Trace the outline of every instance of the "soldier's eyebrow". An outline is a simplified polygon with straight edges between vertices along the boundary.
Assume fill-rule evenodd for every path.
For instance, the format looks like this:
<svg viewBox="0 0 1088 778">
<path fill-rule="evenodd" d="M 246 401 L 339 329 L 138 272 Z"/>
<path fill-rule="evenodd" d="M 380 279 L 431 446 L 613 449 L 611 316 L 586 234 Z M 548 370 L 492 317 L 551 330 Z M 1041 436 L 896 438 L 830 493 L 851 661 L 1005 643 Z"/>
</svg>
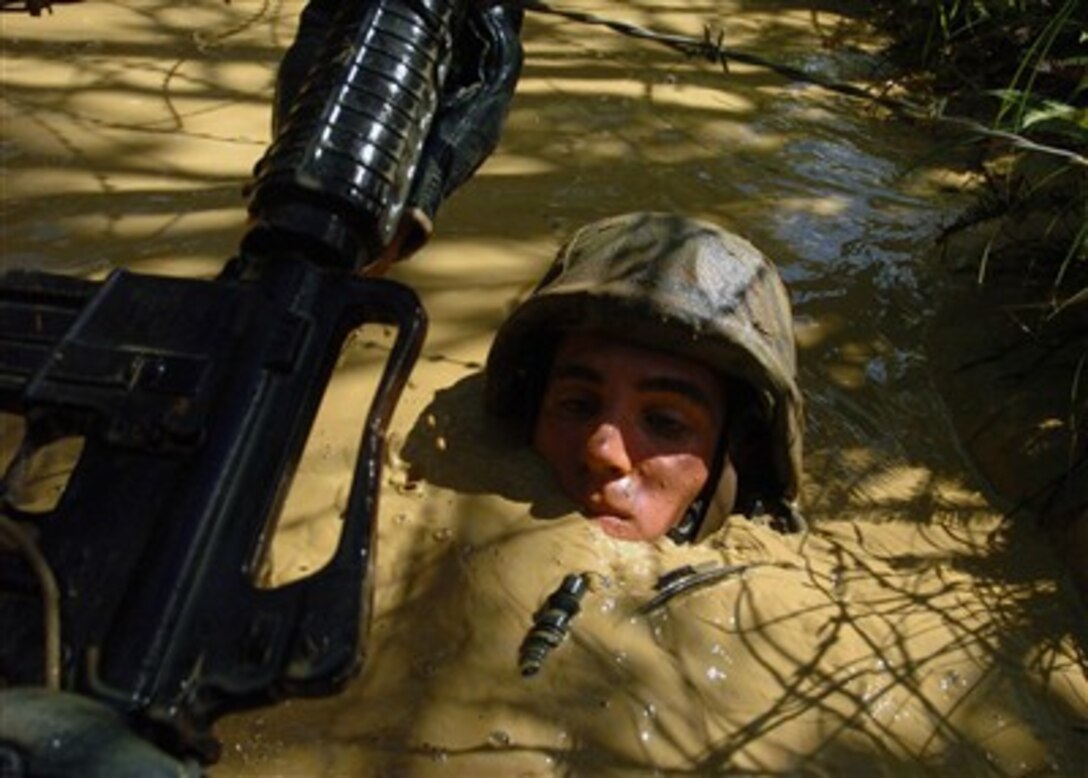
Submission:
<svg viewBox="0 0 1088 778">
<path fill-rule="evenodd" d="M 596 383 L 603 383 L 604 379 L 603 375 L 595 369 L 581 363 L 573 362 L 560 362 L 555 367 L 553 373 L 553 378 L 558 379 L 570 379 L 581 380 Z"/>
<path fill-rule="evenodd" d="M 715 407 L 710 398 L 702 388 L 695 383 L 684 379 L 664 376 L 647 378 L 636 385 L 640 391 L 663 391 L 680 395 L 703 407 L 712 414 Z"/>
<path fill-rule="evenodd" d="M 705 391 L 695 382 L 671 376 L 655 376 L 640 381 L 635 385 L 639 391 L 648 392 L 660 391 L 680 395 L 713 413 L 715 405 Z M 604 378 L 600 372 L 590 366 L 577 362 L 560 362 L 554 367 L 553 378 L 582 381 L 595 384 L 604 384 Z"/>
</svg>

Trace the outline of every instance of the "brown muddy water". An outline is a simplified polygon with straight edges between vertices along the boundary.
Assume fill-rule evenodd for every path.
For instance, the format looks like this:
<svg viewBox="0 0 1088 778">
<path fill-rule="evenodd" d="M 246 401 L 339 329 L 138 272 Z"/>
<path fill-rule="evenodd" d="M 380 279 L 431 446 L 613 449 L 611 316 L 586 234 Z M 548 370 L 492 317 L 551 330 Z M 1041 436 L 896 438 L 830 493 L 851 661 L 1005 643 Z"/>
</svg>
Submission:
<svg viewBox="0 0 1088 778">
<path fill-rule="evenodd" d="M 934 334 L 946 278 L 931 258 L 934 235 L 965 206 L 964 177 L 932 163 L 943 139 L 821 90 L 738 64 L 727 74 L 654 46 L 548 17 L 530 16 L 525 27 L 526 65 L 500 149 L 442 211 L 433 242 L 393 275 L 418 290 L 431 317 L 430 337 L 393 423 L 377 532 L 376 593 L 363 673 L 341 694 L 233 715 L 217 725 L 225 751 L 212 776 L 409 775 L 699 775 L 736 772 L 810 774 L 1084 775 L 1088 738 L 1085 614 L 1043 537 L 988 488 L 960 443 L 948 408 L 999 401 L 981 386 L 950 399 L 937 391 L 958 361 Z M 805 508 L 814 530 L 788 538 L 738 518 L 698 548 L 617 543 L 569 510 L 532 454 L 495 434 L 480 413 L 480 371 L 492 334 L 511 305 L 543 271 L 560 241 L 584 221 L 635 209 L 673 210 L 717 221 L 745 235 L 778 262 L 794 296 L 808 414 Z M 301 3 L 128 1 L 55 5 L 52 16 L 3 15 L 2 264 L 97 276 L 118 265 L 149 273 L 209 276 L 233 253 L 245 220 L 241 189 L 266 143 L 275 64 L 291 37 Z M 358 417 L 388 333 L 367 331 L 349 349 L 299 474 L 262 586 L 302 577 L 321 565 L 336 539 Z M 846 21 L 804 2 L 584 2 L 576 8 L 699 37 L 707 24 L 725 31 L 727 43 L 841 79 L 866 73 L 875 60 L 862 49 L 835 47 Z M 530 680 L 517 673 L 517 649 L 543 599 L 571 572 L 587 572 L 591 584 L 569 638 Z M 661 573 L 702 563 L 747 565 L 743 571 L 640 615 Z"/>
</svg>

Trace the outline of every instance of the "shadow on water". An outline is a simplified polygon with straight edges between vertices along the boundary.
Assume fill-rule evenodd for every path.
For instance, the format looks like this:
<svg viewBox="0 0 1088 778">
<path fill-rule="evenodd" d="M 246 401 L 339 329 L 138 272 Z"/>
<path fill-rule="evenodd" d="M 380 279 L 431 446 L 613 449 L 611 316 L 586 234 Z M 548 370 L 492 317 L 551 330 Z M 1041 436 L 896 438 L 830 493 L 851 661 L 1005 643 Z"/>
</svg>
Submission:
<svg viewBox="0 0 1088 778">
<path fill-rule="evenodd" d="M 828 595 L 816 652 L 782 671 L 783 665 L 768 659 L 764 669 L 777 677 L 783 693 L 780 699 L 715 745 L 697 772 L 727 768 L 734 753 L 792 720 L 819 710 L 837 720 L 837 727 L 828 727 L 823 746 L 808 754 L 815 764 L 848 766 L 864 753 L 881 758 L 874 770 L 883 775 L 913 774 L 935 768 L 976 770 L 986 764 L 998 775 L 1020 774 L 1022 766 L 997 763 L 977 737 L 978 730 L 1001 729 L 1000 707 L 970 710 L 982 689 L 998 687 L 1010 694 L 1035 696 L 1041 709 L 1054 713 L 1066 731 L 1055 733 L 1040 726 L 1034 735 L 1041 740 L 1073 736 L 1084 728 L 1084 713 L 1050 686 L 1055 670 L 1070 666 L 1065 644 L 1071 637 L 1075 642 L 1073 666 L 1085 666 L 1085 633 L 1063 608 L 1073 603 L 1056 596 L 1051 571 L 1022 563 L 1010 582 L 1007 568 L 1019 556 L 1010 548 L 978 556 L 937 559 L 883 559 L 893 565 L 891 573 L 879 570 L 871 563 L 883 555 L 840 550 L 842 569 L 877 579 L 885 595 L 871 602 L 861 618 L 847 608 L 847 599 L 832 590 L 843 583 L 812 576 L 812 585 Z M 899 711 L 910 701 L 919 703 L 933 732 L 914 758 L 906 758 L 913 745 L 897 734 L 893 723 L 898 713 L 881 722 L 878 712 L 885 704 Z M 940 672 L 943 660 L 966 646 L 977 652 L 977 678 L 965 678 L 954 670 L 942 673 L 938 687 L 922 684 Z M 869 650 L 864 662 L 841 668 L 827 661 L 829 650 L 848 637 L 859 637 Z M 926 618 L 954 636 L 950 643 L 916 646 L 927 630 L 904 634 L 900 625 Z M 917 566 L 923 566 L 942 582 L 938 588 L 921 592 L 903 587 L 904 582 L 916 583 Z M 1078 767 L 1057 749 L 1047 767 L 1058 774 L 1073 772 Z M 1004 674 L 1024 662 L 1043 683 L 1014 681 Z M 930 699 L 961 686 L 964 695 L 948 710 Z M 940 737 L 953 745 L 939 760 L 925 758 L 930 743 Z M 945 573 L 955 567 L 972 570 L 971 584 L 949 581 Z M 836 737 L 836 729 L 859 734 L 864 747 L 852 747 Z M 974 616 L 980 612 L 993 619 L 980 631 Z M 742 595 L 737 604 L 738 611 L 757 607 Z M 789 655 L 796 647 L 782 644 L 770 652 Z M 750 636 L 765 637 L 763 625 Z M 1014 546 L 1014 537 L 1001 542 Z M 768 656 L 765 648 L 755 656 Z"/>
<path fill-rule="evenodd" d="M 432 403 L 426 407 L 409 432 L 400 453 L 409 466 L 408 479 L 420 480 L 463 494 L 495 494 L 512 501 L 530 504 L 530 514 L 537 518 L 555 518 L 570 513 L 572 504 L 554 489 L 547 488 L 548 478 L 542 475 L 546 466 L 528 447 L 486 417 L 483 411 L 483 373 L 475 373 L 449 387 L 436 390 Z"/>
<path fill-rule="evenodd" d="M 806 501 L 815 520 L 863 514 L 867 520 L 928 526 L 938 512 L 968 526 L 993 510 L 966 461 L 930 372 L 923 339 L 943 288 L 938 273 L 923 260 L 938 229 L 954 218 L 959 202 L 922 185 L 948 171 L 911 166 L 942 141 L 812 87 L 788 87 L 768 72 L 736 67 L 728 74 L 636 41 L 599 33 L 589 40 L 572 25 L 530 15 L 526 23 L 527 62 L 498 155 L 442 209 L 434 242 L 452 252 L 507 251 L 522 263 L 464 279 L 448 265 L 428 262 L 428 251 L 395 273 L 442 310 L 443 326 L 427 344 L 430 356 L 483 347 L 512 302 L 543 272 L 557 243 L 581 223 L 627 210 L 677 210 L 716 220 L 746 236 L 780 263 L 794 296 L 809 417 Z M 118 265 L 157 273 L 172 254 L 190 259 L 193 274 L 210 274 L 234 252 L 245 218 L 241 189 L 264 147 L 274 70 L 293 29 L 298 3 L 201 3 L 194 10 L 165 2 L 142 2 L 129 11 L 115 3 L 58 6 L 52 16 L 8 25 L 4 46 L 3 253 L 0 264 L 96 273 Z M 810 583 L 826 600 L 816 653 L 798 658 L 787 644 L 773 648 L 792 662 L 765 664 L 784 692 L 693 759 L 690 774 L 730 774 L 732 754 L 810 711 L 824 709 L 850 730 L 891 687 L 926 707 L 931 692 L 918 681 L 955 646 L 915 646 L 895 629 L 906 617 L 930 619 L 985 652 L 974 685 L 1000 684 L 1002 666 L 1027 664 L 1045 683 L 1062 646 L 1073 640 L 1085 665 L 1085 623 L 1029 522 L 1007 522 L 987 547 L 945 558 L 841 544 L 842 567 L 876 580 L 888 592 L 887 607 L 873 601 L 864 624 L 837 608 L 836 582 L 813 574 Z M 511 476 L 536 458 L 511 444 L 481 416 L 481 377 L 476 373 L 438 390 L 413 423 L 403 450 L 411 476 L 466 495 L 459 508 L 471 512 L 473 495 L 496 494 L 531 505 L 534 517 L 557 517 L 568 506 L 539 488 L 541 478 Z M 427 536 L 427 507 L 412 525 L 419 538 L 390 577 L 416 575 L 410 595 L 382 616 L 405 635 L 426 634 L 434 603 L 471 613 L 449 593 L 460 563 Z M 603 737 L 576 747 L 531 748 L 573 775 L 597 768 L 651 770 Z M 917 767 L 889 729 L 848 746 L 838 741 L 819 752 L 820 764 L 855 764 L 878 756 L 888 774 Z M 616 14 L 651 27 L 696 32 L 721 12 L 717 4 L 667 5 L 631 0 Z M 835 48 L 815 54 L 784 25 L 745 24 L 734 31 L 740 45 L 832 67 Z M 882 661 L 886 686 L 855 688 L 868 670 L 847 667 L 828 674 L 826 655 L 847 632 L 868 644 L 872 661 Z M 426 694 L 401 695 L 397 683 L 425 688 L 435 666 L 377 681 L 369 664 L 363 677 L 376 708 L 386 699 L 428 701 Z M 433 758 L 433 748 L 406 740 L 416 710 L 397 709 L 391 724 L 373 737 L 372 747 Z M 602 651 L 592 688 L 616 690 L 639 703 L 638 667 L 617 677 Z M 1084 712 L 1043 687 L 1013 691 L 1037 695 L 1084 738 Z M 935 732 L 975 749 L 946 713 L 930 709 Z M 71 84 L 39 76 L 50 60 L 78 61 Z M 334 719 L 334 702 L 307 702 L 311 733 Z M 812 24 L 811 10 L 828 4 L 778 2 L 777 11 L 795 10 L 794 25 Z M 918 593 L 907 587 L 923 571 L 939 583 L 950 570 L 970 574 Z M 88 26 L 51 37 L 51 20 L 86 13 Z M 981 635 L 975 621 L 959 623 L 949 603 L 991 614 Z M 518 467 L 493 467 L 493 447 L 504 446 Z M 743 588 L 735 606 L 742 615 L 755 607 Z M 96 13 L 119 22 L 113 29 L 95 29 Z M 447 634 L 449 658 L 467 635 Z M 465 305 L 444 304 L 451 291 L 472 299 Z M 530 747 L 481 745 L 489 754 Z M 488 629 L 488 614 L 473 613 L 479 631 Z M 955 752 L 940 767 L 957 768 Z M 739 4 L 760 14 L 763 3 Z"/>
<path fill-rule="evenodd" d="M 221 257 L 220 264 L 232 254 L 245 218 L 241 191 L 247 169 L 257 160 L 267 140 L 265 130 L 239 134 L 230 120 L 245 105 L 267 116 L 274 69 L 285 41 L 271 21 L 283 12 L 282 3 L 263 2 L 255 9 L 212 3 L 188 9 L 164 2 L 129 7 L 120 3 L 62 4 L 36 20 L 7 16 L 4 43 L 5 77 L 0 102 L 4 107 L 6 133 L 0 149 L 5 185 L 3 216 L 5 235 L 3 267 L 39 267 L 83 273 L 100 272 L 122 264 L 139 270 L 143 261 L 173 254 L 193 258 Z M 49 64 L 58 60 L 73 64 L 67 78 L 49 77 Z M 227 164 L 202 163 L 208 147 L 230 157 Z M 201 216 L 229 212 L 213 229 Z M 193 274 L 206 274 L 215 265 L 203 262 Z"/>
</svg>

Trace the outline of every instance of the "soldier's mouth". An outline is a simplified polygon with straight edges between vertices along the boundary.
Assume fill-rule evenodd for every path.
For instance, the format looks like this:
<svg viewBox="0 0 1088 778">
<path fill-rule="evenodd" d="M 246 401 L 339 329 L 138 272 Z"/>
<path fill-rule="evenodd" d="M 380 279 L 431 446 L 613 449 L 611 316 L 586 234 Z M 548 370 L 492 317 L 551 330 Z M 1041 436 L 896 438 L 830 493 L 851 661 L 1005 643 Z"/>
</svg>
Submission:
<svg viewBox="0 0 1088 778">
<path fill-rule="evenodd" d="M 634 520 L 634 516 L 629 512 L 606 506 L 597 506 L 586 512 L 592 519 L 612 519 L 622 522 L 629 522 Z"/>
</svg>

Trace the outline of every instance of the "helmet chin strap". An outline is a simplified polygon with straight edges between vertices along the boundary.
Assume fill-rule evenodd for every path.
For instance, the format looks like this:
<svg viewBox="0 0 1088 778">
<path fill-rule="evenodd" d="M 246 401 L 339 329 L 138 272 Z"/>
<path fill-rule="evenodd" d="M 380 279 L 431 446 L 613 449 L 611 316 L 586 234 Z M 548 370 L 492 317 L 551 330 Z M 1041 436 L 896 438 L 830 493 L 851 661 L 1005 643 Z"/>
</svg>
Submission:
<svg viewBox="0 0 1088 778">
<path fill-rule="evenodd" d="M 716 450 L 706 483 L 694 501 L 688 506 L 679 522 L 665 534 L 675 543 L 686 544 L 694 542 L 698 537 L 703 526 L 723 474 L 728 455 L 728 444 L 723 442 Z"/>
<path fill-rule="evenodd" d="M 687 544 L 692 542 L 697 535 L 705 513 L 705 504 L 701 494 L 687 509 L 679 522 L 665 534 L 676 544 Z"/>
</svg>

